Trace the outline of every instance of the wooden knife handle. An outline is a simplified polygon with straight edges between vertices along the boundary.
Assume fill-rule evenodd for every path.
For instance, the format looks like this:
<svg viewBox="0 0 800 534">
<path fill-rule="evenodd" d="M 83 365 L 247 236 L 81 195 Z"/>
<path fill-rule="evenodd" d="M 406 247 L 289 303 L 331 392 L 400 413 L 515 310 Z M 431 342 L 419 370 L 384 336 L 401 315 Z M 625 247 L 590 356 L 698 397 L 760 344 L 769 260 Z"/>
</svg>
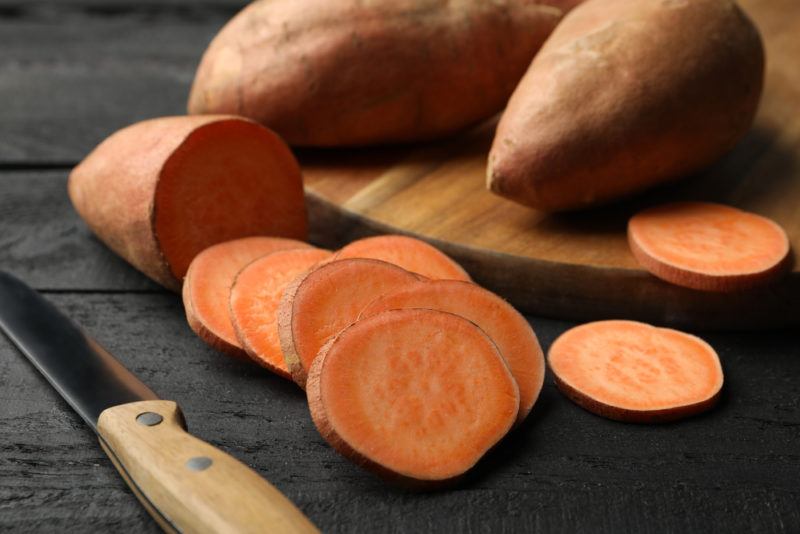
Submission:
<svg viewBox="0 0 800 534">
<path fill-rule="evenodd" d="M 230 456 L 186 432 L 182 413 L 175 402 L 157 400 L 130 403 L 109 408 L 102 412 L 97 423 L 101 444 L 131 488 L 148 511 L 166 532 L 231 532 L 317 533 L 317 529 L 283 494 L 247 466 Z"/>
</svg>

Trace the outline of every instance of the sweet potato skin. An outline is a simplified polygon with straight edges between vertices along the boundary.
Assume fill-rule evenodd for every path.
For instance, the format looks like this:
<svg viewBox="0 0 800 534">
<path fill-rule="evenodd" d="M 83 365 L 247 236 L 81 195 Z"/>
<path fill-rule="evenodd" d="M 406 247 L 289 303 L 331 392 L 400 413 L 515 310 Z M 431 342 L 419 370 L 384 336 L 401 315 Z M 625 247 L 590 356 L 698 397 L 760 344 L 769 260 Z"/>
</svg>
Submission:
<svg viewBox="0 0 800 534">
<path fill-rule="evenodd" d="M 514 201 L 545 211 L 569 210 L 607 201 L 698 171 L 732 147 L 751 125 L 763 86 L 764 50 L 757 28 L 732 0 L 589 0 L 570 12 L 542 48 L 512 96 L 500 122 L 490 154 L 487 175 L 489 189 Z"/>
<path fill-rule="evenodd" d="M 711 397 L 703 401 L 694 404 L 668 409 L 645 411 L 624 410 L 618 407 L 608 405 L 586 395 L 567 384 L 556 375 L 554 375 L 554 381 L 559 390 L 579 406 L 594 414 L 613 420 L 630 423 L 651 424 L 666 423 L 679 420 L 708 411 L 716 405 L 721 395 L 721 390 Z"/>
<path fill-rule="evenodd" d="M 443 136 L 488 117 L 501 110 L 534 55 L 566 11 L 580 0 L 454 0 L 375 0 L 368 2 L 353 0 L 260 0 L 249 5 L 225 26 L 209 46 L 199 66 L 188 103 L 189 113 L 232 113 L 250 117 L 274 129 L 291 144 L 315 146 L 359 145 L 423 140 Z"/>
<path fill-rule="evenodd" d="M 170 223 L 168 210 L 158 209 L 163 206 L 164 190 L 174 167 L 190 157 L 189 146 L 211 135 L 229 134 L 234 131 L 243 131 L 269 146 L 265 150 L 283 163 L 281 181 L 292 184 L 293 190 L 282 201 L 290 205 L 303 204 L 302 179 L 298 165 L 288 148 L 278 136 L 249 119 L 225 115 L 165 117 L 143 121 L 116 132 L 95 148 L 70 174 L 68 192 L 75 209 L 95 234 L 111 249 L 153 280 L 174 291 L 179 291 L 188 262 L 182 266 L 181 260 L 168 254 L 168 236 L 159 238 L 159 229 Z M 257 227 L 227 231 L 231 235 L 218 236 L 201 245 L 185 247 L 192 256 L 215 242 L 253 235 L 276 233 L 301 240 L 307 237 L 306 212 L 299 210 L 286 220 L 291 222 L 291 231 L 286 230 L 290 223 L 280 222 L 284 228 Z M 172 195 L 175 204 L 184 204 L 184 197 Z"/>
<path fill-rule="evenodd" d="M 175 278 L 157 243 L 154 225 L 154 195 L 162 167 L 173 152 L 198 128 L 226 118 L 218 116 L 199 116 L 195 117 L 170 117 L 148 120 L 127 127 L 113 134 L 101 143 L 71 172 L 68 183 L 69 196 L 77 212 L 95 234 L 111 249 L 152 279 L 168 288 L 176 291 L 180 289 L 180 281 Z"/>
</svg>

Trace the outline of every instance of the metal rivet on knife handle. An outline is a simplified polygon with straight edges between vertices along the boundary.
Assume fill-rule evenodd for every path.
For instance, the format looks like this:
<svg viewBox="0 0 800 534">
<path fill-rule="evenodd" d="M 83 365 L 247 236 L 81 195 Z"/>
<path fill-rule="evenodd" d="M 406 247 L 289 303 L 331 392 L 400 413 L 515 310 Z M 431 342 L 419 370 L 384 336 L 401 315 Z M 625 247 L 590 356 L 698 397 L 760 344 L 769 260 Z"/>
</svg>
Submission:
<svg viewBox="0 0 800 534">
<path fill-rule="evenodd" d="M 160 424 L 163 420 L 162 416 L 156 413 L 152 412 L 144 412 L 137 416 L 136 420 L 139 424 L 147 426 L 154 426 Z"/>
<path fill-rule="evenodd" d="M 204 456 L 197 456 L 189 459 L 186 463 L 186 467 L 193 471 L 202 471 L 206 469 L 211 466 L 213 462 L 212 459 Z"/>
</svg>

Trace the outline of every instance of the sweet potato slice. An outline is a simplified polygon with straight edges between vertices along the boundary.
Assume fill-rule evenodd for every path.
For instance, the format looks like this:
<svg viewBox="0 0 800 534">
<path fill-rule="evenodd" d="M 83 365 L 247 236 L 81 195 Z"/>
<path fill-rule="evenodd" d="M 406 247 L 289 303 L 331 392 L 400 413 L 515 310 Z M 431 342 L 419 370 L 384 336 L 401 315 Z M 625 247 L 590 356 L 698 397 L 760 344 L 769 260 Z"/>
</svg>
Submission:
<svg viewBox="0 0 800 534">
<path fill-rule="evenodd" d="M 275 373 L 286 378 L 292 379 L 282 354 L 278 336 L 277 315 L 278 305 L 285 289 L 293 280 L 320 262 L 330 257 L 332 253 L 326 250 L 316 249 L 297 249 L 276 252 L 258 259 L 244 267 L 236 277 L 230 292 L 230 311 L 233 325 L 240 343 L 247 354 L 256 362 Z"/>
<path fill-rule="evenodd" d="M 728 292 L 745 289 L 769 282 L 782 275 L 790 264 L 790 245 L 786 234 L 782 228 L 770 219 L 725 205 L 699 202 L 679 202 L 646 209 L 630 219 L 628 226 L 628 240 L 632 252 L 642 266 L 659 278 L 681 286 L 708 291 Z"/>
<path fill-rule="evenodd" d="M 356 258 L 372 258 L 395 264 L 409 271 L 417 273 L 432 279 L 450 279 L 471 281 L 471 279 L 461 266 L 433 246 L 423 241 L 410 237 L 398 235 L 382 235 L 354 241 L 341 249 L 336 254 L 335 259 Z"/>
<path fill-rule="evenodd" d="M 283 141 L 271 131 L 247 119 L 229 116 L 160 117 L 139 123 L 117 132 L 103 142 L 71 172 L 68 189 L 73 205 L 95 234 L 114 251 L 152 279 L 177 292 L 189 264 L 196 254 L 216 243 L 254 235 L 271 235 L 304 240 L 308 233 L 301 175 L 297 162 Z"/>
<path fill-rule="evenodd" d="M 395 482 L 419 486 L 451 480 L 463 474 L 506 434 L 516 419 L 519 402 L 517 386 L 504 360 L 489 337 L 474 324 L 456 315 L 432 310 L 406 309 L 388 311 L 359 321 L 342 332 L 326 346 L 314 363 L 309 376 L 307 393 L 312 417 L 320 433 L 341 454 Z"/>
<path fill-rule="evenodd" d="M 633 321 L 612 320 L 589 323 L 568 330 L 555 341 L 548 352 L 548 362 L 559 388 L 576 403 L 591 412 L 612 419 L 629 422 L 651 423 L 671 421 L 702 412 L 713 406 L 717 400 L 723 384 L 723 373 L 719 359 L 713 348 L 697 337 L 671 329 L 659 328 Z"/>
<path fill-rule="evenodd" d="M 492 339 L 505 359 L 519 387 L 520 403 L 517 423 L 521 423 L 534 405 L 542 388 L 545 370 L 544 357 L 536 336 L 528 321 L 502 298 L 472 283 L 452 280 L 430 280 L 401 288 L 374 301 L 362 312 L 361 317 L 367 317 L 387 310 L 413 308 L 431 309 L 449 312 L 463 317 L 476 324 Z"/>
<path fill-rule="evenodd" d="M 308 370 L 323 345 L 340 331 L 356 321 L 362 310 L 375 299 L 400 287 L 420 281 L 420 277 L 395 265 L 377 260 L 360 258 L 334 261 L 324 264 L 294 280 L 284 291 L 279 307 L 278 318 L 280 344 L 289 371 L 297 384 L 305 388 Z"/>
<path fill-rule="evenodd" d="M 238 339 L 232 323 L 228 304 L 230 297 L 230 290 L 237 273 L 246 265 L 259 257 L 282 250 L 311 247 L 306 243 L 289 239 L 265 237 L 249 237 L 221 243 L 208 248 L 195 257 L 188 269 L 182 293 L 187 320 L 191 328 L 209 345 L 230 355 L 244 359 L 248 359 Z"/>
</svg>

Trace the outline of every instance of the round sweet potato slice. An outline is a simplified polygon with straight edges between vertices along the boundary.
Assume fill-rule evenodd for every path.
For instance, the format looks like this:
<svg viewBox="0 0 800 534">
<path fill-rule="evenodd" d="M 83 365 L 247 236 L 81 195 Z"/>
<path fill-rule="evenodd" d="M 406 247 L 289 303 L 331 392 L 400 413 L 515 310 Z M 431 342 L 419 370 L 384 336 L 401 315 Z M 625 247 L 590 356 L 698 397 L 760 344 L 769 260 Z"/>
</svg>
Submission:
<svg viewBox="0 0 800 534">
<path fill-rule="evenodd" d="M 598 415 L 620 421 L 646 423 L 667 422 L 703 412 L 713 406 L 718 399 L 723 383 L 723 372 L 718 356 L 712 347 L 698 337 L 671 329 L 659 328 L 633 321 L 612 320 L 588 323 L 568 330 L 555 341 L 548 352 L 548 362 L 560 390 L 580 406 Z"/>
<path fill-rule="evenodd" d="M 355 462 L 394 482 L 415 486 L 438 484 L 461 476 L 507 433 L 516 419 L 519 403 L 518 388 L 504 360 L 490 338 L 474 324 L 456 315 L 432 310 L 407 309 L 389 311 L 361 320 L 344 330 L 321 351 L 310 372 L 307 391 L 312 418 L 323 437 L 338 451 Z"/>
<path fill-rule="evenodd" d="M 784 274 L 790 263 L 790 247 L 787 235 L 781 227 L 770 219 L 725 205 L 701 202 L 679 202 L 648 208 L 631 218 L 628 225 L 628 240 L 632 252 L 642 266 L 656 276 L 674 284 L 700 290 L 726 292 L 741 290 L 767 283 Z"/>
<path fill-rule="evenodd" d="M 449 279 L 471 281 L 470 277 L 459 264 L 433 246 L 421 240 L 401 235 L 383 235 L 357 240 L 352 242 L 338 251 L 334 259 L 359 258 L 368 258 L 377 259 L 397 265 L 409 271 L 420 274 L 430 279 Z"/>
<path fill-rule="evenodd" d="M 291 378 L 280 348 L 277 318 L 279 303 L 285 289 L 293 280 L 333 254 L 329 251 L 320 249 L 308 248 L 275 252 L 252 262 L 242 269 L 236 277 L 230 292 L 230 311 L 233 324 L 239 340 L 246 353 L 256 362 L 275 373 L 286 378 Z"/>
<path fill-rule="evenodd" d="M 472 283 L 454 280 L 430 280 L 403 287 L 374 301 L 362 312 L 361 317 L 366 317 L 392 309 L 422 308 L 449 312 L 465 318 L 476 324 L 494 341 L 509 367 L 519 387 L 520 403 L 517 424 L 521 423 L 531 410 L 542 388 L 545 371 L 544 356 L 535 334 L 527 320 L 501 297 Z"/>
<path fill-rule="evenodd" d="M 395 265 L 379 260 L 355 258 L 325 263 L 294 280 L 284 291 L 278 310 L 279 338 L 287 367 L 296 383 L 304 389 L 308 370 L 322 347 L 344 328 L 355 322 L 365 307 L 375 299 L 400 287 L 420 281 L 420 277 Z"/>
<path fill-rule="evenodd" d="M 187 320 L 193 331 L 209 345 L 230 355 L 243 359 L 248 359 L 234 329 L 228 304 L 232 285 L 237 274 L 245 265 L 260 257 L 282 250 L 311 247 L 306 243 L 290 239 L 255 236 L 221 243 L 208 248 L 197 255 L 189 266 L 183 286 L 182 294 Z"/>
</svg>

